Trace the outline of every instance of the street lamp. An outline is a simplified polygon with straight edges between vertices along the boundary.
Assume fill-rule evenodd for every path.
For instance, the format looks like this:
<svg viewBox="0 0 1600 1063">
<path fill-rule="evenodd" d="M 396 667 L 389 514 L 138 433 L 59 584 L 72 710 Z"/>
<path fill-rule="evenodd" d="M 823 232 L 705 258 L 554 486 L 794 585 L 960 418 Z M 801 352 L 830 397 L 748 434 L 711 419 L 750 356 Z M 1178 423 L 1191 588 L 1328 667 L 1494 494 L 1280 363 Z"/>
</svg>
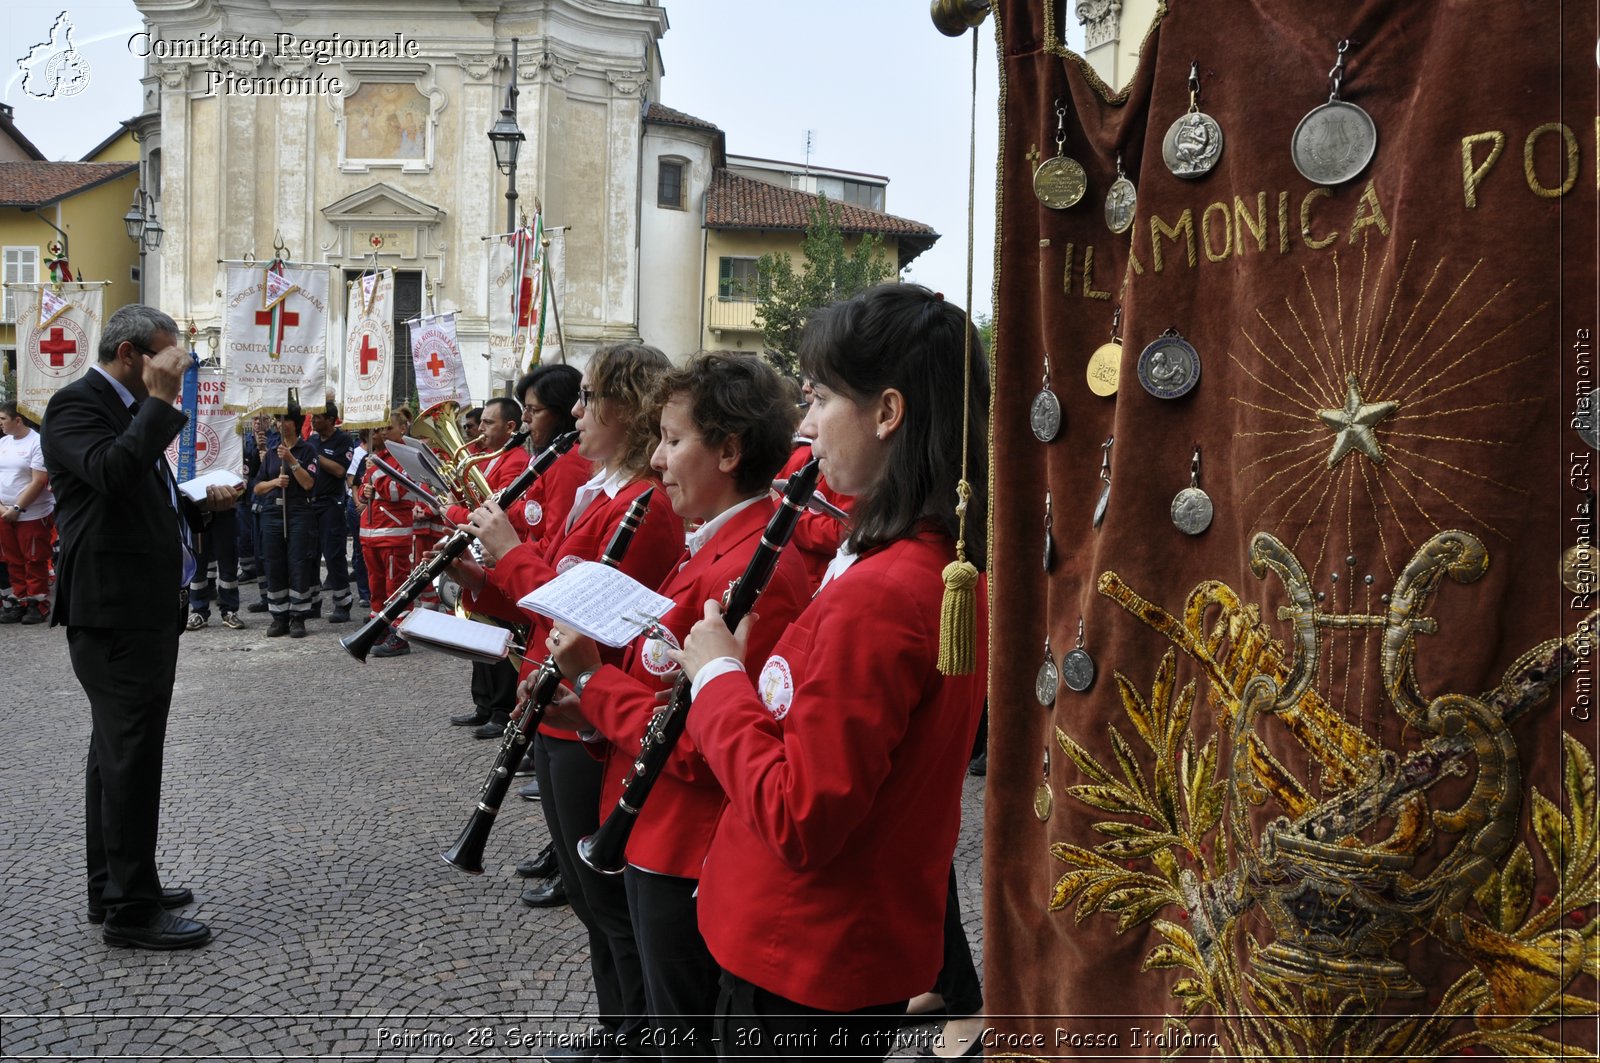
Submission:
<svg viewBox="0 0 1600 1063">
<path fill-rule="evenodd" d="M 518 38 L 512 38 L 512 59 L 506 104 L 502 108 L 498 119 L 488 134 L 493 148 L 498 169 L 509 177 L 506 198 L 508 202 L 507 231 L 516 229 L 516 172 L 520 147 L 526 138 L 516 122 L 517 108 Z"/>
<path fill-rule="evenodd" d="M 127 235 L 139 251 L 140 266 L 139 297 L 142 304 L 145 296 L 145 259 L 147 254 L 159 248 L 164 233 L 164 229 L 155 214 L 155 199 L 141 187 L 136 187 L 130 209 L 123 219 Z"/>
</svg>

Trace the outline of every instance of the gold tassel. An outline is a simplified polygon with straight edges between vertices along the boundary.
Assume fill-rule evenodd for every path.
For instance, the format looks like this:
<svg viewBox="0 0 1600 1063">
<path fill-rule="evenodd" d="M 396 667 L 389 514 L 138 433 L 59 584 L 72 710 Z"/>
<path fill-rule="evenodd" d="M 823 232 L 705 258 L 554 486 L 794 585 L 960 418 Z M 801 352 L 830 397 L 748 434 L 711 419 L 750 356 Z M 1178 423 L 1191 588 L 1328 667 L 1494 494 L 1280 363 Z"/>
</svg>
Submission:
<svg viewBox="0 0 1600 1063">
<path fill-rule="evenodd" d="M 958 552 L 958 558 L 943 569 L 944 591 L 941 609 L 938 668 L 943 675 L 968 675 L 976 669 L 976 591 L 979 573 L 973 564 L 965 560 L 962 552 Z"/>
</svg>

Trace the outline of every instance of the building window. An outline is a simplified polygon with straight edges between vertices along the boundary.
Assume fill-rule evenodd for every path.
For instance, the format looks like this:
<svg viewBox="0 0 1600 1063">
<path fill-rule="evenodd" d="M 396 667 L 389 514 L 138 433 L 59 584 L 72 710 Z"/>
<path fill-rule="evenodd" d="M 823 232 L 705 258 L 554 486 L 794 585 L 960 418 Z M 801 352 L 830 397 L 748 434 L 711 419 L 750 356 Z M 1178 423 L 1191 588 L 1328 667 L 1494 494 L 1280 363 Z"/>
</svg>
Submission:
<svg viewBox="0 0 1600 1063">
<path fill-rule="evenodd" d="M 657 207 L 680 210 L 686 209 L 684 190 L 685 161 L 677 159 L 661 158 L 659 162 Z"/>
<path fill-rule="evenodd" d="M 745 257 L 720 257 L 719 264 L 718 298 L 725 301 L 755 301 L 757 295 L 758 273 L 758 259 Z"/>
<path fill-rule="evenodd" d="M 884 186 L 846 180 L 842 182 L 842 199 L 848 203 L 880 212 L 884 211 Z"/>
<path fill-rule="evenodd" d="M 5 286 L 3 308 L 0 312 L 0 322 L 13 323 L 17 320 L 22 294 L 11 287 L 11 285 L 39 283 L 40 251 L 38 247 L 6 246 L 3 250 L 3 272 L 0 277 Z"/>
</svg>

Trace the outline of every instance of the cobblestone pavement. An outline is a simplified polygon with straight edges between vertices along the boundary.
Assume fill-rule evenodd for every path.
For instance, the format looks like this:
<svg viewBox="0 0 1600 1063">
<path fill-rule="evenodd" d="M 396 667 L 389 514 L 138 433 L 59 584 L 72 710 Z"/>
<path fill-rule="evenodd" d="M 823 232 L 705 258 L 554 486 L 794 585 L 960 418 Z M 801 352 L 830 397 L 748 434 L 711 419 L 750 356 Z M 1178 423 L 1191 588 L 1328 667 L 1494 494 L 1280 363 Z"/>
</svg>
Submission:
<svg viewBox="0 0 1600 1063">
<path fill-rule="evenodd" d="M 166 755 L 160 859 L 165 884 L 193 887 L 200 902 L 183 913 L 209 923 L 215 938 L 203 949 L 166 953 L 110 948 L 86 921 L 83 888 L 83 766 L 90 726 L 88 704 L 71 671 L 63 629 L 0 627 L 0 668 L 8 695 L 0 708 L 0 852 L 6 885 L 0 904 L 0 1058 L 538 1058 L 541 1039 L 584 1029 L 593 1007 L 585 937 L 570 909 L 533 911 L 515 903 L 522 884 L 512 869 L 547 840 L 536 806 L 510 798 L 488 843 L 483 876 L 461 874 L 437 856 L 457 837 L 493 758 L 495 742 L 474 740 L 446 718 L 467 708 L 468 664 L 430 652 L 358 665 L 336 643 L 354 627 L 310 622 L 308 639 L 265 639 L 263 617 L 247 613 L 251 628 L 235 632 L 217 624 L 184 635 Z M 981 967 L 981 779 L 968 778 L 957 861 L 967 930 Z"/>
</svg>

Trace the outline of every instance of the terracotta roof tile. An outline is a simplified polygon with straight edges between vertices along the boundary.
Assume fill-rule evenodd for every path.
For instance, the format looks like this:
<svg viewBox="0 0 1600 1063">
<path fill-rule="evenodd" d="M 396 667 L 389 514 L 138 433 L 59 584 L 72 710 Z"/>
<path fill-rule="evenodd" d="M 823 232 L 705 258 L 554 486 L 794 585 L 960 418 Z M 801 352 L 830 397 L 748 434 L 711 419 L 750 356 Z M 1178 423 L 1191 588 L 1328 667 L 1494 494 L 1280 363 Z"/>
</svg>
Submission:
<svg viewBox="0 0 1600 1063">
<path fill-rule="evenodd" d="M 710 122 L 652 101 L 644 117 L 646 121 L 655 122 L 663 124 L 684 126 L 711 131 L 720 131 L 716 125 Z"/>
<path fill-rule="evenodd" d="M 805 230 L 820 198 L 817 194 L 784 188 L 719 168 L 714 174 L 706 196 L 706 224 L 708 228 Z M 830 200 L 836 224 L 842 232 L 921 237 L 930 245 L 939 235 L 932 227 L 923 223 L 849 204 Z"/>
<path fill-rule="evenodd" d="M 0 206 L 23 207 L 38 207 L 54 203 L 78 192 L 137 170 L 138 164 L 131 162 L 94 162 L 0 162 Z"/>
</svg>

